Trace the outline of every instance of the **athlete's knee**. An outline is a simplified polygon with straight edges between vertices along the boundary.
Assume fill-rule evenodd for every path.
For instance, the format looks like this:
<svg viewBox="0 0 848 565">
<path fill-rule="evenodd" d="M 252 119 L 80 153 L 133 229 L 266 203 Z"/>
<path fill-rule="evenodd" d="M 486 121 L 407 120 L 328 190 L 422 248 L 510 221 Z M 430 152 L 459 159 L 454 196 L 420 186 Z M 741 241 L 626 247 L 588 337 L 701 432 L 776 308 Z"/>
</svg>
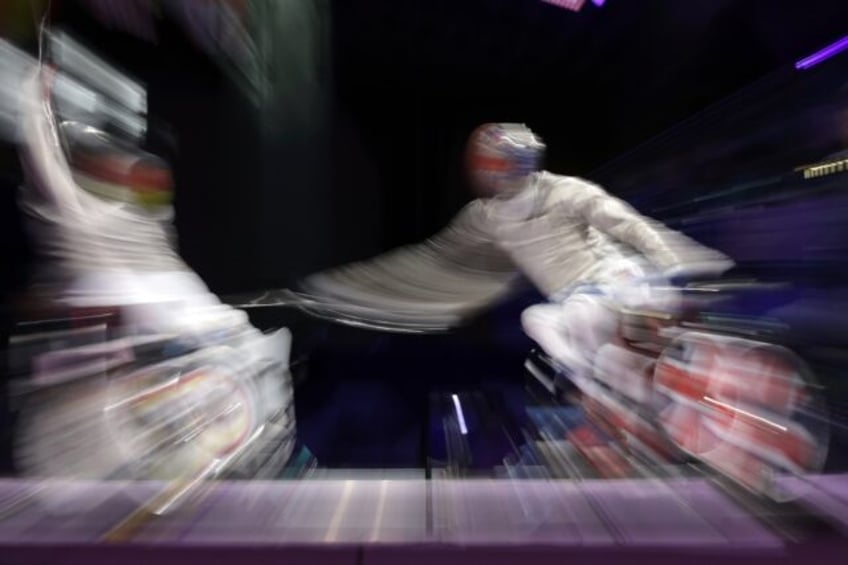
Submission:
<svg viewBox="0 0 848 565">
<path fill-rule="evenodd" d="M 550 313 L 548 311 L 549 305 L 534 305 L 523 310 L 521 314 L 521 324 L 523 329 L 526 334 L 532 337 L 540 328 L 552 325 Z"/>
</svg>

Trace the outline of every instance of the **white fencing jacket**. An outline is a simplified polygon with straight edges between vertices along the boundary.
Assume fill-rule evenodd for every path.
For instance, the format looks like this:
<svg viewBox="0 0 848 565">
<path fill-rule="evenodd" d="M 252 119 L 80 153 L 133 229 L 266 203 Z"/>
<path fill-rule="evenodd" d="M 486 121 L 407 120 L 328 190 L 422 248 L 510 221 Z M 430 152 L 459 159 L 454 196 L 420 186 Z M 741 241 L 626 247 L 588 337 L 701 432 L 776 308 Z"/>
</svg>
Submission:
<svg viewBox="0 0 848 565">
<path fill-rule="evenodd" d="M 634 209 L 597 186 L 584 180 L 541 172 L 532 176 L 529 184 L 514 196 L 475 200 L 463 208 L 446 228 L 424 242 L 393 250 L 368 260 L 347 265 L 316 274 L 304 281 L 303 288 L 314 296 L 329 300 L 340 312 L 348 308 L 359 317 L 414 320 L 425 317 L 432 322 L 442 319 L 447 326 L 499 299 L 510 288 L 519 270 L 544 294 L 552 296 L 576 284 L 590 281 L 603 260 L 613 255 L 630 252 L 644 256 L 661 271 L 689 263 L 730 263 L 723 256 L 641 215 Z"/>
<path fill-rule="evenodd" d="M 542 292 L 549 296 L 577 283 L 589 281 L 600 262 L 617 253 L 624 247 L 649 259 L 662 272 L 681 263 L 684 255 L 692 252 L 669 238 L 668 230 L 642 216 L 624 202 L 610 195 L 598 186 L 578 178 L 559 176 L 543 172 L 533 176 L 528 186 L 510 198 L 497 198 L 480 201 L 485 229 L 516 265 Z"/>
</svg>

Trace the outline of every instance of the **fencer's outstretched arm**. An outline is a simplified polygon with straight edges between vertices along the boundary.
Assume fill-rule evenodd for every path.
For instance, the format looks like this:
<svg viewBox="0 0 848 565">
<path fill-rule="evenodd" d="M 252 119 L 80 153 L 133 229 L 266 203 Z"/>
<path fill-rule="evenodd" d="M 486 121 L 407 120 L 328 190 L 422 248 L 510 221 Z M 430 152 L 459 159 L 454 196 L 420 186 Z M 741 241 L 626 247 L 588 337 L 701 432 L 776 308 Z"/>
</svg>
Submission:
<svg viewBox="0 0 848 565">
<path fill-rule="evenodd" d="M 300 289 L 318 303 L 322 303 L 340 316 L 348 315 L 372 322 L 400 324 L 453 327 L 468 316 L 498 300 L 508 292 L 516 278 L 516 269 L 510 258 L 493 240 L 483 203 L 476 200 L 463 208 L 446 227 L 425 241 L 391 250 L 366 260 L 344 265 L 312 275 L 300 283 Z"/>
</svg>

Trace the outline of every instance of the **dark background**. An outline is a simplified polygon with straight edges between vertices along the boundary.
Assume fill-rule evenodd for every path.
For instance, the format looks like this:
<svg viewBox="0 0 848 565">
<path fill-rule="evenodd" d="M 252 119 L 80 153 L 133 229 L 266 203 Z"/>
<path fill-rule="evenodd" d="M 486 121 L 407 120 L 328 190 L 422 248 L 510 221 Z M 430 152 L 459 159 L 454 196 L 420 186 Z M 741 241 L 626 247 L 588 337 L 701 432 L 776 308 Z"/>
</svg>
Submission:
<svg viewBox="0 0 848 565">
<path fill-rule="evenodd" d="M 840 2 L 736 1 L 610 1 L 600 10 L 589 4 L 578 14 L 533 0 L 480 0 L 417 2 L 371 1 L 334 3 L 336 108 L 340 126 L 349 125 L 371 175 L 358 172 L 356 195 L 381 207 L 379 229 L 370 244 L 383 248 L 419 239 L 445 223 L 468 196 L 459 173 L 458 152 L 469 130 L 482 121 L 524 121 L 541 134 L 549 144 L 548 168 L 556 172 L 587 175 L 599 165 L 769 72 L 823 46 L 844 33 L 848 6 Z M 353 254 L 366 251 L 364 247 L 349 250 Z M 683 188 L 679 198 L 690 198 Z"/>
<path fill-rule="evenodd" d="M 153 133 L 148 145 L 172 161 L 177 185 L 177 221 L 182 255 L 216 293 L 228 293 L 292 284 L 308 273 L 424 238 L 443 226 L 469 197 L 458 161 L 468 131 L 483 121 L 525 121 L 549 143 L 548 168 L 554 172 L 589 176 L 603 164 L 777 69 L 791 71 L 793 62 L 848 33 L 848 2 L 832 0 L 608 0 L 600 10 L 589 3 L 577 14 L 535 0 L 279 0 L 294 20 L 274 35 L 274 48 L 282 59 L 279 78 L 290 102 L 265 113 L 258 111 L 226 73 L 192 43 L 181 28 L 167 19 L 158 23 L 158 43 L 152 44 L 105 28 L 70 1 L 55 2 L 54 24 L 64 26 L 104 57 L 146 83 Z M 479 340 L 473 327 L 452 337 L 367 335 L 337 327 L 295 328 L 298 338 L 315 344 L 309 363 L 310 380 L 297 393 L 300 435 L 326 465 L 419 465 L 428 394 L 436 390 L 482 390 L 499 382 L 520 390 L 520 368 L 530 344 L 517 325 L 521 308 L 539 297 L 525 297 L 481 321 L 487 338 Z M 1 157 L 3 291 L 11 294 L 25 285 L 29 251 L 15 207 L 15 187 L 20 181 L 12 148 L 4 147 Z M 662 192 L 665 206 L 693 201 L 704 189 L 687 170 L 688 182 L 681 182 L 672 165 L 665 181 L 680 186 Z M 299 103 L 312 98 L 323 115 L 304 118 Z M 639 183 L 631 183 L 628 201 L 640 199 Z M 735 168 L 735 161 L 717 161 L 711 167 Z M 615 193 L 624 182 L 608 187 Z M 623 169 L 639 170 L 638 162 Z"/>
<path fill-rule="evenodd" d="M 275 144 L 261 135 L 262 119 L 231 82 L 173 23 L 160 23 L 158 45 L 106 30 L 69 2 L 61 2 L 54 19 L 148 85 L 151 114 L 173 132 L 177 149 L 157 147 L 175 163 L 178 225 L 182 254 L 216 292 L 232 292 L 288 284 L 317 269 L 366 256 L 428 236 L 446 223 L 468 196 L 458 164 L 458 153 L 469 130 L 482 121 L 524 121 L 539 132 L 549 144 L 548 168 L 556 172 L 589 175 L 596 167 L 754 80 L 837 39 L 848 27 L 848 3 L 837 1 L 742 0 L 610 0 L 600 10 L 588 2 L 579 14 L 534 0 L 337 0 L 302 21 L 328 31 L 305 53 L 326 68 L 317 87 L 327 94 L 326 119 L 317 135 L 297 145 L 298 133 L 280 126 Z M 14 226 L 11 191 L 4 188 L 4 274 L 18 273 L 24 251 Z M 275 48 L 302 52 L 296 34 L 289 34 Z M 5 186 L 15 185 L 15 175 L 4 165 Z M 680 199 L 692 197 L 682 189 Z"/>
</svg>

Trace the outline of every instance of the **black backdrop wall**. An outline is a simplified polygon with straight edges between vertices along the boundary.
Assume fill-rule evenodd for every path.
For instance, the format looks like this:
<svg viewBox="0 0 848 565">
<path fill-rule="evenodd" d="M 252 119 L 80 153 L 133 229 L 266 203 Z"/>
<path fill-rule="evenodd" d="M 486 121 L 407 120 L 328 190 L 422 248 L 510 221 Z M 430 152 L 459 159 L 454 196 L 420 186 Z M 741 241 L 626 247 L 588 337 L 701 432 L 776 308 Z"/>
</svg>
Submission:
<svg viewBox="0 0 848 565">
<path fill-rule="evenodd" d="M 839 2 L 744 1 L 698 0 L 684 2 L 645 0 L 637 2 L 609 0 L 601 10 L 588 3 L 579 15 L 535 0 L 485 0 L 398 2 L 372 1 L 334 3 L 334 49 L 337 111 L 351 121 L 359 142 L 358 153 L 367 156 L 373 175 L 347 175 L 357 183 L 356 193 L 369 203 L 361 208 L 381 207 L 382 229 L 371 236 L 377 250 L 420 239 L 444 224 L 469 196 L 462 182 L 457 153 L 469 131 L 481 121 L 524 121 L 540 133 L 549 144 L 548 167 L 555 172 L 582 174 L 761 76 L 836 39 L 848 30 L 848 6 Z M 370 251 L 361 240 L 360 254 Z M 681 190 L 680 198 L 692 197 Z"/>
<path fill-rule="evenodd" d="M 589 3 L 578 15 L 537 0 L 332 0 L 325 4 L 311 0 L 273 1 L 278 19 L 269 22 L 274 79 L 281 88 L 274 114 L 259 112 L 230 79 L 191 43 L 176 25 L 162 22 L 157 45 L 104 29 L 68 0 L 57 18 L 88 43 L 148 84 L 151 113 L 173 131 L 177 147 L 163 149 L 173 161 L 178 185 L 177 214 L 182 254 L 216 292 L 232 292 L 287 284 L 318 268 L 363 257 L 428 236 L 447 222 L 468 196 L 459 167 L 459 151 L 470 128 L 484 120 L 525 121 L 549 142 L 549 169 L 579 175 L 775 68 L 833 41 L 848 30 L 848 3 L 839 1 L 731 0 L 609 0 L 600 10 Z"/>
</svg>

